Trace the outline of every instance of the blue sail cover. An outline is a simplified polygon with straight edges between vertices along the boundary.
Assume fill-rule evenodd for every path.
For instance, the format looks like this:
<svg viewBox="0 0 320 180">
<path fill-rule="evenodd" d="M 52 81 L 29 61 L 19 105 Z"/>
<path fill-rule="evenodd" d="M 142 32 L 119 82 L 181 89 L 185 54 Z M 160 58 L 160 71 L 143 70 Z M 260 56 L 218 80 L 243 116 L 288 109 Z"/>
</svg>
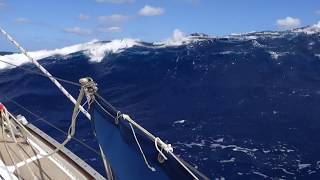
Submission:
<svg viewBox="0 0 320 180">
<path fill-rule="evenodd" d="M 156 149 L 153 141 L 137 128 L 134 128 L 137 137 L 150 165 L 156 169 L 156 171 L 151 171 L 146 165 L 142 155 L 132 133 L 129 123 L 125 119 L 120 119 L 118 124 L 115 123 L 115 118 L 117 115 L 117 111 L 106 101 L 96 96 L 96 100 L 100 105 L 96 103 L 92 106 L 91 111 L 93 127 L 97 138 L 100 144 L 108 162 L 110 164 L 112 171 L 112 176 L 116 179 L 127 180 L 125 179 L 154 180 L 177 179 L 182 180 L 195 179 L 170 155 L 163 151 L 168 159 L 162 163 L 159 162 L 158 157 L 159 152 Z M 209 179 L 188 164 L 183 161 L 186 166 L 200 179 Z M 100 106 L 104 108 L 103 110 Z"/>
</svg>

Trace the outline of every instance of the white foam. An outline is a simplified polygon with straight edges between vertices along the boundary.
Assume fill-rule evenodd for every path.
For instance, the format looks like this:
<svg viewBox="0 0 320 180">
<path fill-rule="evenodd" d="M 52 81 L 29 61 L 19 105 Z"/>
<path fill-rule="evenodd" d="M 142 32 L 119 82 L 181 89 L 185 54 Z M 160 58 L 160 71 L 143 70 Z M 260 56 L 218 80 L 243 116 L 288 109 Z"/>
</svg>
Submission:
<svg viewBox="0 0 320 180">
<path fill-rule="evenodd" d="M 189 36 L 185 35 L 185 33 L 178 29 L 175 29 L 172 35 L 172 37 L 163 41 L 157 42 L 152 43 L 155 45 L 157 45 L 162 48 L 165 47 L 176 46 L 180 46 L 185 44 L 189 44 L 190 43 L 204 40 L 209 38 L 211 37 L 200 36 L 202 35 L 196 36 Z"/>
<path fill-rule="evenodd" d="M 269 51 L 269 53 L 271 56 L 271 58 L 277 60 L 279 57 L 279 53 L 271 51 Z"/>
<path fill-rule="evenodd" d="M 311 164 L 298 164 L 298 167 L 300 170 L 311 166 Z"/>
<path fill-rule="evenodd" d="M 227 55 L 232 54 L 237 52 L 231 51 L 221 51 L 223 52 L 218 53 L 222 55 Z"/>
<path fill-rule="evenodd" d="M 252 43 L 254 47 L 262 48 L 266 46 L 261 44 L 256 40 L 252 40 L 254 41 Z"/>
<path fill-rule="evenodd" d="M 36 60 L 38 60 L 52 56 L 57 56 L 55 55 L 64 56 L 77 52 L 82 51 L 89 57 L 91 62 L 100 62 L 104 57 L 106 53 L 121 53 L 124 49 L 132 47 L 139 44 L 139 40 L 131 39 L 123 39 L 121 40 L 115 40 L 105 43 L 94 40 L 86 43 L 73 45 L 59 49 L 49 50 L 44 50 L 29 52 L 29 55 Z M 0 59 L 11 63 L 19 66 L 20 65 L 30 62 L 22 53 L 0 56 Z M 0 69 L 10 68 L 10 65 L 0 62 Z"/>
<path fill-rule="evenodd" d="M 192 146 L 205 147 L 205 141 L 203 140 L 202 139 L 200 143 L 193 142 L 189 143 L 183 143 L 183 145 L 188 146 L 186 147 L 192 148 Z"/>
<path fill-rule="evenodd" d="M 313 34 L 320 33 L 320 20 L 318 23 L 308 27 L 304 28 L 297 29 L 293 30 L 293 32 L 302 33 L 304 33 L 309 35 Z"/>
<path fill-rule="evenodd" d="M 182 45 L 190 40 L 188 38 L 185 34 L 185 33 L 178 29 L 175 29 L 171 38 L 165 40 L 161 42 L 157 42 L 153 43 L 156 45 L 160 45 L 164 47 L 171 46 L 178 46 Z"/>
<path fill-rule="evenodd" d="M 220 163 L 230 163 L 235 162 L 235 158 L 233 156 L 231 159 L 225 160 L 220 160 Z"/>
<path fill-rule="evenodd" d="M 224 140 L 224 138 L 219 138 L 215 140 L 212 141 L 219 143 L 222 143 Z"/>
<path fill-rule="evenodd" d="M 255 148 L 251 149 L 243 147 L 242 147 L 235 145 L 224 145 L 216 143 L 213 143 L 209 146 L 213 149 L 211 150 L 215 150 L 219 148 L 221 149 L 225 149 L 229 148 L 233 150 L 232 151 L 238 152 L 242 152 L 250 156 L 254 156 L 254 154 L 253 153 L 259 150 Z"/>
<path fill-rule="evenodd" d="M 252 173 L 262 177 L 266 179 L 267 177 L 268 179 L 268 176 L 260 172 L 254 171 Z"/>
<path fill-rule="evenodd" d="M 277 60 L 280 58 L 278 57 L 284 56 L 290 54 L 289 52 L 279 52 L 269 51 L 269 53 L 272 59 Z"/>
<path fill-rule="evenodd" d="M 106 53 L 119 53 L 123 51 L 125 49 L 130 48 L 136 45 L 139 45 L 139 40 L 131 39 L 125 39 L 121 40 L 114 40 L 108 43 L 102 43 L 104 44 L 98 43 L 96 43 L 95 46 L 90 47 L 86 52 L 87 52 L 87 54 L 91 59 L 91 61 L 98 62 L 100 62 L 104 57 Z"/>
<path fill-rule="evenodd" d="M 186 120 L 177 120 L 179 121 L 174 121 L 173 124 L 182 124 L 186 122 Z"/>
<path fill-rule="evenodd" d="M 234 36 L 241 36 L 251 34 L 256 33 L 256 31 L 250 31 L 250 32 L 236 33 L 232 33 L 229 35 Z"/>
<path fill-rule="evenodd" d="M 291 175 L 295 175 L 295 173 L 289 171 L 284 168 L 280 167 L 276 167 L 272 169 L 277 169 L 281 170 L 285 173 Z"/>
</svg>

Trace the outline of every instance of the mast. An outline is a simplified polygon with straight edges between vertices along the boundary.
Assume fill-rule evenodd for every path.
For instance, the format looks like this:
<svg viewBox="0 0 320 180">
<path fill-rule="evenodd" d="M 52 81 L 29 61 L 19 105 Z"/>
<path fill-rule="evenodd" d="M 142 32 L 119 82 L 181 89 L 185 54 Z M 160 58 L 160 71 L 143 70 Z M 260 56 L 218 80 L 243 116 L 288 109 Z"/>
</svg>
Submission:
<svg viewBox="0 0 320 180">
<path fill-rule="evenodd" d="M 73 96 L 52 76 L 46 69 L 30 56 L 25 49 L 18 44 L 13 38 L 13 37 L 8 34 L 4 29 L 0 27 L 0 31 L 15 47 L 23 54 L 38 68 L 51 80 L 66 97 L 75 105 L 77 103 Z M 80 104 L 79 108 L 82 113 L 90 120 L 91 120 L 91 116 Z"/>
</svg>

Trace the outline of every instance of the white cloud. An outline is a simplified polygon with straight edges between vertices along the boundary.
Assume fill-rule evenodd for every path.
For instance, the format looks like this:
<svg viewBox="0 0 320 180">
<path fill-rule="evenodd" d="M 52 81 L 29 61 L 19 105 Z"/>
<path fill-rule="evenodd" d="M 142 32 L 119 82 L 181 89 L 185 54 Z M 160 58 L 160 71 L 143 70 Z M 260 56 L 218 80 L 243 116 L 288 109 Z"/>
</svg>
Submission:
<svg viewBox="0 0 320 180">
<path fill-rule="evenodd" d="M 99 15 L 98 20 L 100 23 L 109 24 L 117 24 L 125 22 L 131 19 L 131 16 L 122 15 L 120 14 L 112 14 L 114 15 L 106 16 L 100 16 Z"/>
<path fill-rule="evenodd" d="M 27 24 L 31 23 L 31 20 L 30 20 L 26 18 L 20 17 L 22 18 L 18 18 L 14 20 L 15 23 L 20 24 Z"/>
<path fill-rule="evenodd" d="M 87 35 L 91 34 L 91 30 L 87 29 L 85 29 L 78 27 L 74 27 L 70 28 L 66 28 L 65 27 L 64 32 L 71 33 L 79 35 Z"/>
<path fill-rule="evenodd" d="M 90 18 L 90 16 L 85 14 L 81 14 L 78 16 L 79 20 L 84 21 L 91 19 Z"/>
<path fill-rule="evenodd" d="M 99 33 L 100 32 L 109 33 L 117 33 L 122 31 L 121 27 L 115 26 L 111 27 L 104 27 L 98 28 Z"/>
<path fill-rule="evenodd" d="M 278 19 L 276 22 L 276 26 L 277 24 L 278 28 L 283 29 L 289 29 L 299 27 L 301 24 L 301 20 L 297 18 L 289 17 L 287 17 L 283 19 Z"/>
<path fill-rule="evenodd" d="M 134 0 L 94 0 L 98 3 L 106 3 L 119 4 L 130 3 L 134 2 Z"/>
<path fill-rule="evenodd" d="M 144 16 L 158 16 L 164 14 L 165 10 L 162 8 L 158 7 L 154 7 L 147 5 L 146 5 L 139 11 L 139 15 Z"/>
</svg>

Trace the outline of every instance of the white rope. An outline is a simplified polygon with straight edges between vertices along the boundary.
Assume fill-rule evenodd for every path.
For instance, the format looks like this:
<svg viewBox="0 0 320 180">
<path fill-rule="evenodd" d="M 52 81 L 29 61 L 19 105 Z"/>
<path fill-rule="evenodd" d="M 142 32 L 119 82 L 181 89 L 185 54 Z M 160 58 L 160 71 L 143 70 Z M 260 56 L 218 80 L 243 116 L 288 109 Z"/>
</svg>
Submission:
<svg viewBox="0 0 320 180">
<path fill-rule="evenodd" d="M 72 96 L 49 72 L 41 65 L 28 54 L 26 50 L 15 41 L 12 36 L 11 36 L 4 30 L 0 27 L 0 32 L 18 49 L 19 49 L 22 54 L 23 54 L 45 74 L 59 89 L 74 105 L 76 105 L 76 101 Z M 79 108 L 82 113 L 90 120 L 91 120 L 91 116 L 81 105 Z"/>
<path fill-rule="evenodd" d="M 156 171 L 156 169 L 154 167 L 150 166 L 143 151 L 139 142 L 137 138 L 134 130 L 130 122 L 129 124 L 130 126 L 134 137 L 137 144 L 144 159 L 145 163 L 150 170 L 152 171 Z"/>
<path fill-rule="evenodd" d="M 192 176 L 193 176 L 194 179 L 199 180 L 199 179 L 184 163 L 173 153 L 173 149 L 171 145 L 169 144 L 164 143 L 161 139 L 156 137 L 149 132 L 138 124 L 127 115 L 126 114 L 122 114 L 123 119 L 126 119 L 129 123 L 132 129 L 131 123 L 132 124 L 144 133 L 152 139 L 152 140 L 157 142 L 156 148 L 162 156 L 163 154 L 158 147 L 158 143 L 162 149 L 163 148 L 167 153 L 168 153 L 175 158 L 175 160 L 179 162 L 184 169 Z"/>
<path fill-rule="evenodd" d="M 158 146 L 158 141 L 159 143 L 164 142 L 158 137 L 156 137 L 154 143 L 157 150 L 165 160 L 169 159 L 164 155 L 162 151 L 163 149 L 168 153 L 169 151 L 173 152 L 173 147 L 172 149 L 171 144 L 164 144 L 166 145 L 162 146 L 162 150 L 160 150 Z"/>
</svg>

